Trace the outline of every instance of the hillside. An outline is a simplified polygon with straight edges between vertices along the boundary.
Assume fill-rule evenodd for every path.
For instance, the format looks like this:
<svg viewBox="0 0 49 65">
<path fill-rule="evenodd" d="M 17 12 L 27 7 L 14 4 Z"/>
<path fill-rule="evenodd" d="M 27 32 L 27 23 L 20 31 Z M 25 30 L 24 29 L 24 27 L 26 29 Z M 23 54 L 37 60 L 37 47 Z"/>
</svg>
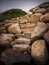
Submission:
<svg viewBox="0 0 49 65">
<path fill-rule="evenodd" d="M 14 18 L 22 16 L 26 14 L 26 12 L 20 9 L 10 9 L 12 10 L 8 10 L 2 13 L 0 13 L 0 22 L 3 22 L 4 20 Z"/>
</svg>

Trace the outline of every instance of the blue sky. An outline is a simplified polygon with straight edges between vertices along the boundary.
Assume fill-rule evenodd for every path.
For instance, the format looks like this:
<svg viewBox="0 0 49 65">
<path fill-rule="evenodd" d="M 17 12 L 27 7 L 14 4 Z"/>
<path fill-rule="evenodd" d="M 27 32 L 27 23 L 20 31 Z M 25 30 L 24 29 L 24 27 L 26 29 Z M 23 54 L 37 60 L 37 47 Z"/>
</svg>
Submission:
<svg viewBox="0 0 49 65">
<path fill-rule="evenodd" d="M 23 11 L 28 11 L 30 9 L 35 7 L 40 4 L 44 2 L 49 2 L 49 0 L 0 0 L 0 12 L 1 12 L 14 8 L 19 8 L 25 10 Z"/>
</svg>

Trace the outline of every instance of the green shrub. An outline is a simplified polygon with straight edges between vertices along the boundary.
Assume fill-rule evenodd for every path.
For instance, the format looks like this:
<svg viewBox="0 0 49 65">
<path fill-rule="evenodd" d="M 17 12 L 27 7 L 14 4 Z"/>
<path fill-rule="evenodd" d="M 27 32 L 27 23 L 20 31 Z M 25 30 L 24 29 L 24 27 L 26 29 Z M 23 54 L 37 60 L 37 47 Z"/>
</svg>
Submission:
<svg viewBox="0 0 49 65">
<path fill-rule="evenodd" d="M 26 13 L 26 12 L 20 9 L 10 9 L 12 10 L 8 10 L 2 13 L 0 13 L 0 22 L 3 22 L 4 20 L 14 18 L 19 17 L 27 14 Z"/>
</svg>

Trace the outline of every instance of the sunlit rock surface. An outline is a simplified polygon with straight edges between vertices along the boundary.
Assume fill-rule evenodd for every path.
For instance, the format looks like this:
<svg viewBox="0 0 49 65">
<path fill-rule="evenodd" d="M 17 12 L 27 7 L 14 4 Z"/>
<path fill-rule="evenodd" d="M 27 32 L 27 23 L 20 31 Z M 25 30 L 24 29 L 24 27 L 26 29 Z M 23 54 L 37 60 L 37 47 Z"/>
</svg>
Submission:
<svg viewBox="0 0 49 65">
<path fill-rule="evenodd" d="M 46 44 L 44 40 L 37 40 L 34 42 L 33 43 L 31 47 L 31 54 L 34 60 L 37 64 L 38 65 L 38 64 L 41 65 L 45 65 L 45 64 L 47 60 L 47 51 Z"/>
</svg>

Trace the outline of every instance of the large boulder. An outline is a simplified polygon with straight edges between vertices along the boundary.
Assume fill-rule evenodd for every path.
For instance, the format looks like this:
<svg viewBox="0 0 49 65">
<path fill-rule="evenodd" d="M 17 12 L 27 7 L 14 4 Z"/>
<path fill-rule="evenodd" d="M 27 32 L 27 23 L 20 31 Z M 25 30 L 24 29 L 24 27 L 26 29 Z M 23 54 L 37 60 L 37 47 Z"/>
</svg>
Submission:
<svg viewBox="0 0 49 65">
<path fill-rule="evenodd" d="M 40 22 L 40 17 L 43 15 L 40 13 L 35 13 L 34 16 L 35 14 L 38 18 Z"/>
<path fill-rule="evenodd" d="M 30 19 L 31 23 L 35 23 L 39 22 L 39 17 L 38 16 L 33 14 L 34 15 L 31 15 Z"/>
<path fill-rule="evenodd" d="M 7 65 L 14 65 L 15 62 L 16 64 L 17 65 L 20 63 L 23 65 L 25 64 L 23 63 L 30 64 L 32 58 L 29 53 L 19 53 L 11 49 L 9 49 L 5 50 L 4 52 L 2 52 L 1 56 L 1 60 Z"/>
<path fill-rule="evenodd" d="M 4 45 L 2 46 L 10 44 L 12 41 L 13 39 L 14 41 L 14 37 L 15 38 L 13 34 L 0 34 L 0 45 Z"/>
<path fill-rule="evenodd" d="M 41 16 L 40 19 L 41 22 L 49 23 L 49 13 L 45 13 L 47 14 Z"/>
<path fill-rule="evenodd" d="M 48 55 L 47 51 L 46 44 L 44 40 L 37 40 L 32 44 L 31 49 L 31 55 L 36 63 L 38 65 L 45 65 L 47 61 L 47 55 L 48 57 L 47 53 Z"/>
<path fill-rule="evenodd" d="M 20 34 L 21 32 L 20 28 L 18 23 L 14 23 L 16 24 L 11 24 L 13 25 L 9 26 L 8 31 L 10 33 L 16 34 Z"/>
<path fill-rule="evenodd" d="M 48 44 L 49 46 L 49 30 L 46 34 L 45 32 L 44 38 Z"/>
<path fill-rule="evenodd" d="M 32 41 L 33 41 L 39 38 L 44 35 L 45 32 L 47 28 L 45 23 L 41 22 L 38 22 L 37 25 L 32 32 L 31 37 Z"/>
</svg>

